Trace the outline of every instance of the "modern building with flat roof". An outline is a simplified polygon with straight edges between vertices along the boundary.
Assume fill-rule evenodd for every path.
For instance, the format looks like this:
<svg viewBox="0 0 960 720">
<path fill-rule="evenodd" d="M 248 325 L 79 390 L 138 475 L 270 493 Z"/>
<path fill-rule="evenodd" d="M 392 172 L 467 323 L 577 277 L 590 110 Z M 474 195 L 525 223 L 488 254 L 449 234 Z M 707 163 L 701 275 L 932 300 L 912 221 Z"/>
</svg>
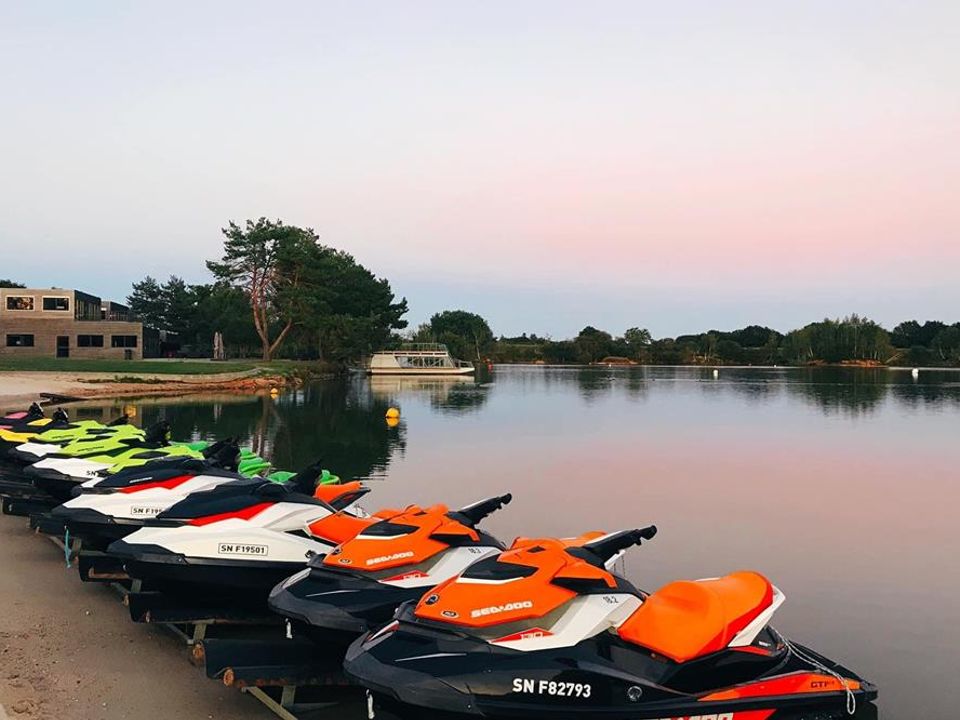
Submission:
<svg viewBox="0 0 960 720">
<path fill-rule="evenodd" d="M 62 358 L 139 359 L 143 358 L 143 325 L 135 320 L 128 307 L 79 291 L 54 288 L 35 289 L 13 288 L 0 288 L 0 356 L 13 357 L 58 357 Z"/>
</svg>

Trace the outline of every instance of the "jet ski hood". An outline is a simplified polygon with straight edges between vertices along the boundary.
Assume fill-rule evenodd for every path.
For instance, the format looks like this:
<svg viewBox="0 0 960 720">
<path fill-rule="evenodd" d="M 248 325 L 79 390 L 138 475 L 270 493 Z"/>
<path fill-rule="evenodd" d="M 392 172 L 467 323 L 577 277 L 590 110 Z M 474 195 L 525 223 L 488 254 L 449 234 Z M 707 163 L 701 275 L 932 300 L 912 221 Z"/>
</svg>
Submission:
<svg viewBox="0 0 960 720">
<path fill-rule="evenodd" d="M 504 494 L 452 512 L 445 504 L 423 508 L 414 504 L 400 511 L 382 511 L 360 528 L 355 537 L 344 542 L 329 554 L 311 559 L 308 569 L 284 581 L 270 594 L 269 605 L 277 612 L 305 625 L 307 632 L 325 643 L 352 637 L 389 619 L 399 604 L 419 597 L 428 588 L 454 575 L 481 558 L 504 549 L 500 542 L 478 527 L 481 520 L 510 501 L 511 496 Z"/>
<path fill-rule="evenodd" d="M 447 506 L 440 504 L 425 508 L 413 505 L 393 514 L 380 514 L 380 521 L 366 528 L 352 540 L 341 545 L 322 561 L 323 567 L 355 574 L 368 574 L 377 579 L 395 575 L 398 568 L 406 568 L 405 573 L 422 572 L 413 568 L 429 561 L 452 546 L 465 546 L 479 544 L 486 539 L 491 547 L 502 548 L 502 544 L 476 527 L 480 519 L 511 501 L 511 496 L 505 494 L 452 513 Z"/>
<path fill-rule="evenodd" d="M 626 588 L 625 582 L 609 572 L 606 566 L 617 558 L 624 547 L 605 544 L 618 536 L 592 532 L 573 539 L 538 539 L 518 538 L 507 551 L 476 563 L 459 575 L 438 586 L 416 605 L 415 617 L 435 622 L 482 630 L 494 626 L 527 621 L 550 614 L 573 599 L 586 587 L 612 592 Z M 633 544 L 654 537 L 657 528 L 651 527 L 623 538 Z"/>
<path fill-rule="evenodd" d="M 204 459 L 186 456 L 158 459 L 144 465 L 126 468 L 106 477 L 98 476 L 85 482 L 76 490 L 77 494 L 93 492 L 113 492 L 153 486 L 163 483 L 168 487 L 175 485 L 174 479 L 187 478 L 209 472 L 214 472 L 219 475 L 241 477 L 238 473 L 216 468 Z"/>
</svg>

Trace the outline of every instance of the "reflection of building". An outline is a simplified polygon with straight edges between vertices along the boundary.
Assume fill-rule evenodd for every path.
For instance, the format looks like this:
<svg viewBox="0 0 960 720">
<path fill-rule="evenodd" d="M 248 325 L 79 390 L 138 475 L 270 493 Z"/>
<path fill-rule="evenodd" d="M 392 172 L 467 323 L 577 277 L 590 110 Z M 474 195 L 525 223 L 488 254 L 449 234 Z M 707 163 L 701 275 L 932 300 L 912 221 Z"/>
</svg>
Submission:
<svg viewBox="0 0 960 720">
<path fill-rule="evenodd" d="M 45 357 L 114 358 L 140 359 L 143 355 L 143 328 L 141 323 L 135 321 L 128 307 L 76 290 L 4 288 L 0 290 L 0 356 Z"/>
</svg>

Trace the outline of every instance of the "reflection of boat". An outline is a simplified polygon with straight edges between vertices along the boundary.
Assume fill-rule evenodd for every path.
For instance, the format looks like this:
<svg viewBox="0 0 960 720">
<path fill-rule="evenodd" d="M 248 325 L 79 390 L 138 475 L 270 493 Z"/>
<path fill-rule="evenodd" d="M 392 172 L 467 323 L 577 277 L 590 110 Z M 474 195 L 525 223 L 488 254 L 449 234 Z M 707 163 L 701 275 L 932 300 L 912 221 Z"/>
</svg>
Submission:
<svg viewBox="0 0 960 720">
<path fill-rule="evenodd" d="M 442 375 L 464 375 L 474 373 L 475 369 L 472 363 L 453 358 L 445 345 L 437 343 L 419 343 L 415 344 L 406 344 L 397 349 L 378 352 L 372 355 L 363 366 L 364 371 L 371 375 L 400 375 L 419 376 Z"/>
<path fill-rule="evenodd" d="M 376 375 L 369 377 L 368 384 L 374 396 L 387 397 L 404 393 L 429 393 L 446 397 L 449 393 L 450 389 L 474 384 L 474 378 L 465 375 L 427 376 Z"/>
</svg>

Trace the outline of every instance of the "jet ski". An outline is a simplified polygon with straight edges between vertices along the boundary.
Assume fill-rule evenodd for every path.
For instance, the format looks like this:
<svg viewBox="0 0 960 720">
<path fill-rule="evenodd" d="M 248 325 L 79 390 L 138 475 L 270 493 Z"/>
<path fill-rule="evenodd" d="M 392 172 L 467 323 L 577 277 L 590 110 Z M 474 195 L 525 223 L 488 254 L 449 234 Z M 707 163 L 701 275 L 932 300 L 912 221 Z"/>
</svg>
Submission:
<svg viewBox="0 0 960 720">
<path fill-rule="evenodd" d="M 37 488 L 62 501 L 68 500 L 77 486 L 89 480 L 118 472 L 123 469 L 142 466 L 156 460 L 183 457 L 202 458 L 212 445 L 204 441 L 188 443 L 171 443 L 169 423 L 163 422 L 151 428 L 142 438 L 114 438 L 87 444 L 78 441 L 67 446 L 63 450 L 25 468 L 23 473 L 31 479 Z M 248 451 L 243 451 L 245 460 L 256 457 Z"/>
<path fill-rule="evenodd" d="M 32 464 L 52 454 L 61 452 L 69 445 L 76 443 L 78 449 L 84 447 L 83 443 L 95 443 L 114 438 L 126 438 L 143 437 L 144 431 L 130 424 L 127 416 L 123 415 L 105 425 L 95 421 L 59 422 L 55 421 L 44 427 L 42 432 L 38 433 L 27 441 L 8 450 L 6 457 L 11 461 L 27 465 Z"/>
<path fill-rule="evenodd" d="M 875 713 L 876 688 L 846 668 L 780 635 L 767 624 L 785 596 L 758 572 L 739 572 L 717 579 L 673 582 L 649 595 L 610 570 L 617 557 L 629 547 L 654 537 L 654 527 L 600 536 L 596 532 L 574 540 L 518 539 L 507 552 L 480 560 L 458 576 L 437 586 L 418 602 L 403 605 L 391 623 L 357 640 L 348 650 L 344 667 L 347 675 L 372 691 L 374 716 L 592 719 L 714 718 L 718 720 L 824 720 L 844 717 L 859 706 Z"/>
<path fill-rule="evenodd" d="M 85 549 L 106 549 L 109 543 L 150 525 L 177 526 L 197 518 L 224 511 L 225 504 L 238 499 L 244 503 L 259 502 L 263 492 L 261 486 L 277 484 L 296 492 L 312 495 L 318 485 L 330 485 L 340 480 L 316 463 L 298 473 L 278 472 L 262 477 L 246 477 L 239 469 L 239 449 L 233 445 L 224 447 L 219 454 L 233 454 L 233 462 L 217 459 L 199 460 L 192 458 L 180 461 L 178 466 L 155 470 L 148 465 L 103 479 L 94 487 L 52 510 L 46 527 L 58 533 L 69 532 L 71 538 L 80 540 Z M 338 501 L 342 500 L 339 490 L 332 490 Z"/>
<path fill-rule="evenodd" d="M 171 519 L 192 518 L 176 527 L 144 527 L 107 546 L 108 554 L 121 560 L 128 576 L 143 581 L 144 586 L 171 595 L 222 601 L 249 606 L 263 606 L 269 592 L 280 580 L 301 569 L 313 555 L 326 552 L 373 521 L 362 518 L 362 510 L 353 506 L 370 489 L 357 482 L 340 485 L 318 485 L 311 496 L 293 487 L 275 483 L 262 483 L 245 494 L 232 493 L 226 486 L 191 495 L 155 517 L 157 526 Z"/>
<path fill-rule="evenodd" d="M 170 479 L 182 474 L 201 474 L 204 470 L 215 468 L 234 471 L 248 479 L 267 473 L 271 466 L 268 461 L 237 445 L 238 438 L 228 438 L 208 445 L 201 452 L 203 457 L 179 456 L 157 459 L 141 465 L 119 470 L 111 474 L 105 472 L 74 487 L 72 492 L 74 496 L 91 493 L 103 494 L 122 491 L 131 492 L 135 486 L 141 488 L 147 484 L 162 481 L 172 486 L 178 484 Z M 276 471 L 269 474 L 269 478 L 279 482 L 287 480 L 296 473 L 286 471 Z M 339 478 L 323 469 L 321 482 L 328 484 L 339 482 Z"/>
<path fill-rule="evenodd" d="M 24 423 L 44 418 L 45 413 L 42 407 L 39 403 L 35 402 L 29 406 L 27 410 L 10 412 L 0 418 L 0 429 L 9 429 L 12 425 Z"/>
<path fill-rule="evenodd" d="M 308 568 L 285 580 L 272 591 L 267 601 L 270 609 L 290 619 L 294 628 L 328 649 L 332 646 L 344 649 L 361 634 L 390 620 L 400 603 L 417 599 L 428 589 L 456 575 L 474 562 L 504 549 L 501 542 L 478 527 L 482 520 L 511 501 L 512 496 L 508 494 L 490 498 L 454 511 L 441 504 L 426 508 L 413 505 L 401 511 L 388 514 L 380 513 L 380 521 L 365 528 L 355 537 L 340 545 L 327 556 L 316 555 L 308 564 Z"/>
<path fill-rule="evenodd" d="M 50 427 L 56 423 L 65 426 L 70 422 L 67 415 L 62 409 L 58 409 L 51 418 L 45 417 L 44 410 L 35 402 L 25 413 L 15 413 L 20 417 L 8 416 L 0 426 L 0 453 L 6 454 L 9 450 L 29 440 Z"/>
</svg>

